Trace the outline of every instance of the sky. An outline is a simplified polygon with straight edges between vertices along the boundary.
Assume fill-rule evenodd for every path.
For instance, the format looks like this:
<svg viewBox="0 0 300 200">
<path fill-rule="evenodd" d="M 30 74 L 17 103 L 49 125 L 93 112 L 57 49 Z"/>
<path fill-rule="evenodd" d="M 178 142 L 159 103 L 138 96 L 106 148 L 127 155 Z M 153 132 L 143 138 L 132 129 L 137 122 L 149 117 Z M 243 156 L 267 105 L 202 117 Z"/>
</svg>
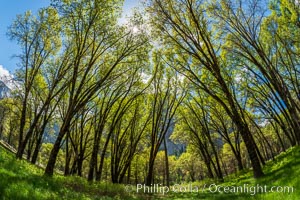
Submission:
<svg viewBox="0 0 300 200">
<path fill-rule="evenodd" d="M 50 0 L 1 0 L 0 3 L 0 76 L 8 73 L 8 72 L 12 73 L 18 68 L 17 64 L 19 59 L 13 56 L 19 54 L 20 50 L 19 46 L 17 45 L 15 41 L 10 41 L 6 33 L 7 33 L 8 28 L 15 18 L 17 14 L 21 14 L 28 10 L 32 10 L 32 13 L 36 13 L 38 9 L 46 6 L 50 4 Z M 140 4 L 140 0 L 125 0 L 123 11 L 124 16 L 129 15 L 132 8 L 136 7 Z"/>
</svg>

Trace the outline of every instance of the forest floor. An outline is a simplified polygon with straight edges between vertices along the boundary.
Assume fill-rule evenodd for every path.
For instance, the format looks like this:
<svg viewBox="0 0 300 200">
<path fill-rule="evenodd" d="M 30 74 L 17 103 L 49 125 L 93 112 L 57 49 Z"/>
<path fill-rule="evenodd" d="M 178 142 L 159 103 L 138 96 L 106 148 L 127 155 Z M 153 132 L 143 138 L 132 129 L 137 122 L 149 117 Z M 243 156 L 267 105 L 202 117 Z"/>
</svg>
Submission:
<svg viewBox="0 0 300 200">
<path fill-rule="evenodd" d="M 89 199 L 175 199 L 203 199 L 208 200 L 212 199 L 217 200 L 247 199 L 276 200 L 295 200 L 300 198 L 300 147 L 292 148 L 276 157 L 275 160 L 267 162 L 264 167 L 265 177 L 258 179 L 252 178 L 251 171 L 245 171 L 226 177 L 224 183 L 215 183 L 211 181 L 188 183 L 180 185 L 171 186 L 169 192 L 165 194 L 161 192 L 167 188 L 162 187 L 153 189 L 153 194 L 145 194 L 142 189 L 137 190 L 135 186 L 127 186 L 108 183 L 95 183 L 91 184 L 81 177 L 66 177 L 59 175 L 54 175 L 52 178 L 43 176 L 43 169 L 31 164 L 24 160 L 16 160 L 13 154 L 0 146 L 0 200 L 21 200 L 26 199 L 30 200 L 59 199 L 76 199 L 80 200 Z"/>
</svg>

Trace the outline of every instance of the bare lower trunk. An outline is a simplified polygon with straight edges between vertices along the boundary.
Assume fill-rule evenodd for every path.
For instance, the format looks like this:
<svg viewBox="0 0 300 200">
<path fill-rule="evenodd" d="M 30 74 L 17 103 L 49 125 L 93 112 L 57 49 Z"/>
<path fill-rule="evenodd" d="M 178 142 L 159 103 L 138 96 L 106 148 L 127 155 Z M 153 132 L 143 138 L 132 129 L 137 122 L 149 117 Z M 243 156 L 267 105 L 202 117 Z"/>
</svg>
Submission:
<svg viewBox="0 0 300 200">
<path fill-rule="evenodd" d="M 249 157 L 252 165 L 254 178 L 258 178 L 263 176 L 264 174 L 262 170 L 257 152 L 256 146 L 250 134 L 251 134 L 248 128 L 246 127 L 244 127 L 240 128 L 244 131 L 240 132 L 244 142 L 245 142 L 246 148 L 248 152 Z"/>
<path fill-rule="evenodd" d="M 68 130 L 68 127 L 70 120 L 67 121 L 63 124 L 61 129 L 59 133 L 52 149 L 50 154 L 46 168 L 44 174 L 50 176 L 52 176 L 54 172 L 54 168 L 56 163 L 57 156 L 59 152 L 61 143 L 65 135 Z"/>
<path fill-rule="evenodd" d="M 147 174 L 146 181 L 146 185 L 149 186 L 153 183 L 153 181 L 154 173 L 153 175 L 154 164 L 149 163 L 148 173 Z"/>
<path fill-rule="evenodd" d="M 153 174 L 154 166 L 155 157 L 154 152 L 155 154 L 154 150 L 154 146 L 151 146 L 150 155 L 149 154 L 148 170 L 146 178 L 146 185 L 149 186 L 153 183 L 154 177 L 154 172 Z"/>
<path fill-rule="evenodd" d="M 24 153 L 19 150 L 24 149 L 25 149 L 23 142 L 23 137 L 24 131 L 26 120 L 26 115 L 27 99 L 27 95 L 25 94 L 24 100 L 22 106 L 22 110 L 20 122 L 19 137 L 18 150 L 16 156 L 16 158 L 21 159 L 23 154 Z"/>
<path fill-rule="evenodd" d="M 169 171 L 169 166 L 168 153 L 166 141 L 166 140 L 165 136 L 163 142 L 164 142 L 165 156 L 165 166 L 166 180 L 166 184 L 169 188 L 170 184 L 170 180 Z"/>
<path fill-rule="evenodd" d="M 31 163 L 34 164 L 36 163 L 38 156 L 38 155 L 42 142 L 43 135 L 44 129 L 39 133 L 37 140 L 36 139 L 36 143 L 35 148 L 31 159 Z"/>
<path fill-rule="evenodd" d="M 93 181 L 94 177 L 94 173 L 96 172 L 97 166 L 97 160 L 98 152 L 99 148 L 97 144 L 94 143 L 91 157 L 89 165 L 88 180 L 89 181 Z"/>
</svg>

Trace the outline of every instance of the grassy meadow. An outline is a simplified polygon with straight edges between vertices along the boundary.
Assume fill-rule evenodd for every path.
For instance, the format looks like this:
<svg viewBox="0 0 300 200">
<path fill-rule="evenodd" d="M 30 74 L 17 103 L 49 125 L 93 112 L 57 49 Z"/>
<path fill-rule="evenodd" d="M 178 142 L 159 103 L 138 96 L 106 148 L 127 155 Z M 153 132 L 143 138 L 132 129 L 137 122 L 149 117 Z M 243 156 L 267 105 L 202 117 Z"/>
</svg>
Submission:
<svg viewBox="0 0 300 200">
<path fill-rule="evenodd" d="M 187 188 L 190 186 L 199 187 L 199 191 L 175 192 L 171 191 L 164 195 L 156 192 L 153 194 L 143 194 L 142 190 L 137 194 L 135 186 L 130 186 L 130 192 L 126 191 L 129 186 L 121 185 L 114 185 L 110 183 L 96 183 L 90 184 L 84 178 L 78 177 L 65 177 L 60 175 L 56 175 L 52 177 L 43 176 L 43 169 L 37 167 L 24 160 L 17 160 L 13 154 L 0 147 L 0 193 L 1 199 L 21 200 L 26 199 L 30 200 L 63 199 L 76 199 L 80 200 L 97 199 L 188 199 L 227 200 L 238 199 L 285 200 L 297 200 L 300 196 L 300 158 L 300 147 L 290 149 L 286 152 L 282 153 L 273 161 L 268 161 L 264 168 L 265 176 L 259 179 L 253 179 L 250 171 L 245 171 L 226 177 L 224 183 L 215 183 L 223 188 L 227 186 L 241 186 L 245 185 L 249 187 L 258 185 L 262 186 L 266 185 L 269 190 L 271 186 L 286 186 L 293 187 L 293 192 L 273 192 L 253 194 L 253 192 L 243 193 L 224 193 L 214 192 L 215 187 L 211 187 L 212 192 L 209 191 L 209 186 L 215 182 L 210 180 L 192 183 L 180 183 L 181 186 Z M 179 187 L 172 187 L 177 189 Z"/>
</svg>

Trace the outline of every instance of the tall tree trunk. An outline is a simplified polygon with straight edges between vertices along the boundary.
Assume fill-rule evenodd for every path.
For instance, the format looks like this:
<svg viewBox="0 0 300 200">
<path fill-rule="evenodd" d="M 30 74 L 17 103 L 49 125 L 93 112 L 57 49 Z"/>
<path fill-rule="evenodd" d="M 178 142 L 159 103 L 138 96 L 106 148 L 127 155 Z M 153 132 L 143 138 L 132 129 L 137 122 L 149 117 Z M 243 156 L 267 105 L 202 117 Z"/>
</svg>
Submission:
<svg viewBox="0 0 300 200">
<path fill-rule="evenodd" d="M 153 171 L 154 169 L 154 156 L 152 155 L 152 151 L 150 151 L 150 157 L 148 165 L 148 170 L 146 178 L 146 185 L 149 186 L 153 183 L 153 179 L 154 175 Z"/>
<path fill-rule="evenodd" d="M 243 116 L 239 111 L 239 104 L 236 103 L 235 99 L 232 94 L 228 88 L 226 83 L 220 73 L 218 73 L 216 77 L 222 88 L 222 89 L 226 96 L 230 106 L 230 110 L 229 111 L 227 110 L 228 114 L 231 114 L 231 119 L 232 119 L 241 135 L 246 147 L 250 160 L 252 165 L 254 178 L 258 178 L 263 176 L 264 174 L 261 167 L 259 157 L 259 152 L 256 145 L 251 132 L 249 128 L 247 123 L 244 120 Z M 240 109 L 242 113 L 244 111 Z M 225 105 L 224 108 L 226 108 Z"/>
<path fill-rule="evenodd" d="M 107 136 L 106 141 L 102 150 L 102 153 L 101 154 L 99 167 L 96 173 L 96 181 L 100 181 L 101 180 L 102 172 L 103 167 L 104 163 L 105 156 L 109 141 L 110 141 L 110 138 L 112 133 L 110 132 Z"/>
<path fill-rule="evenodd" d="M 37 140 L 35 148 L 32 156 L 31 161 L 32 164 L 36 164 L 38 156 L 39 151 L 41 147 L 42 137 L 39 137 L 41 138 L 37 138 L 39 139 Z"/>
<path fill-rule="evenodd" d="M 233 153 L 238 164 L 238 170 L 243 170 L 242 157 L 241 159 L 240 151 L 236 150 L 231 142 L 228 142 L 229 145 Z"/>
<path fill-rule="evenodd" d="M 131 164 L 129 164 L 127 172 L 127 179 L 126 183 L 129 184 L 131 183 Z M 131 162 L 130 161 L 130 163 L 131 163 Z"/>
<path fill-rule="evenodd" d="M 24 140 L 22 140 L 18 147 L 17 154 L 17 158 L 22 158 L 23 155 L 27 144 L 31 138 L 33 134 L 35 129 L 37 128 L 37 124 L 40 117 L 42 113 L 41 111 L 35 118 L 34 116 L 34 120 L 31 124 L 28 131 L 27 132 L 25 136 Z"/>
<path fill-rule="evenodd" d="M 104 123 L 102 121 L 98 123 L 101 123 L 96 130 L 94 134 L 94 136 L 93 147 L 90 161 L 89 166 L 88 177 L 88 181 L 93 181 L 94 177 L 94 174 L 97 173 L 97 166 L 98 154 L 100 143 L 101 138 L 103 129 L 104 127 Z"/>
<path fill-rule="evenodd" d="M 23 151 L 22 153 L 21 149 L 25 149 L 26 148 L 22 146 L 24 145 L 23 143 L 23 139 L 24 131 L 26 120 L 27 101 L 27 93 L 26 91 L 25 96 L 22 104 L 22 108 L 20 122 L 19 137 L 18 146 L 18 150 L 16 154 L 16 158 L 21 159 L 23 154 Z"/>
<path fill-rule="evenodd" d="M 246 146 L 251 163 L 253 168 L 253 172 L 254 178 L 258 178 L 264 175 L 262 170 L 257 152 L 257 149 L 252 137 L 251 138 L 251 133 L 247 126 L 242 125 L 241 124 L 239 128 L 241 131 L 241 135 Z"/>
<path fill-rule="evenodd" d="M 99 147 L 99 144 L 100 140 L 98 143 L 97 138 L 95 135 L 94 141 L 93 148 L 90 161 L 89 165 L 88 180 L 89 181 L 93 181 L 94 177 L 94 173 L 96 172 L 97 167 L 97 163 Z"/>
<path fill-rule="evenodd" d="M 214 177 L 213 170 L 212 172 L 211 165 L 211 159 L 208 158 L 209 155 L 206 155 L 205 150 L 203 150 L 200 146 L 199 148 L 205 164 L 206 165 L 208 174 L 208 178 L 209 178 L 213 179 Z"/>
<path fill-rule="evenodd" d="M 236 155 L 235 155 L 238 165 L 238 170 L 243 170 L 244 167 L 243 166 L 242 159 L 240 153 Z"/>
<path fill-rule="evenodd" d="M 215 146 L 211 138 L 209 130 L 207 125 L 206 124 L 206 129 L 203 131 L 205 131 L 210 144 L 212 148 L 213 152 L 215 156 L 217 168 L 215 169 L 218 179 L 223 182 L 224 181 L 222 171 L 220 165 L 218 154 L 215 148 Z M 212 160 L 211 162 L 213 162 Z"/>
<path fill-rule="evenodd" d="M 69 131 L 66 136 L 65 142 L 66 146 L 66 151 L 65 160 L 65 164 L 64 175 L 67 176 L 70 174 L 70 166 L 71 156 L 69 148 Z"/>
<path fill-rule="evenodd" d="M 170 184 L 170 181 L 169 168 L 168 153 L 166 141 L 166 137 L 164 137 L 164 141 L 162 142 L 164 142 L 165 156 L 165 166 L 166 180 L 166 184 L 169 188 Z"/>
<path fill-rule="evenodd" d="M 45 171 L 44 175 L 52 176 L 54 172 L 54 168 L 56 163 L 58 153 L 59 153 L 61 143 L 65 135 L 69 129 L 70 121 L 71 121 L 71 117 L 70 116 L 66 118 L 62 126 L 55 142 L 50 154 L 47 165 Z"/>
<path fill-rule="evenodd" d="M 77 175 L 81 177 L 82 175 L 82 168 L 83 160 L 81 159 L 80 158 L 77 162 Z"/>
</svg>

